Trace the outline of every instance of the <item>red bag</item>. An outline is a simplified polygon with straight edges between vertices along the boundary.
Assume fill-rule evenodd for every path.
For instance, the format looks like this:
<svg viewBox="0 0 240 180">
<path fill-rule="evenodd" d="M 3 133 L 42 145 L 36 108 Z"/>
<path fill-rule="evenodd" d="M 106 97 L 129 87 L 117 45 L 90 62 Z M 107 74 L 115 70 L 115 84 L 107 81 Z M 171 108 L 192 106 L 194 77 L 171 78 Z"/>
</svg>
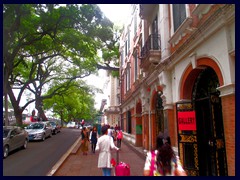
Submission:
<svg viewBox="0 0 240 180">
<path fill-rule="evenodd" d="M 114 158 L 112 158 L 111 160 L 111 164 L 114 168 L 116 166 L 116 162 Z"/>
<path fill-rule="evenodd" d="M 115 168 L 116 176 L 130 176 L 130 168 L 129 164 L 123 163 L 125 162 L 120 162 Z"/>
</svg>

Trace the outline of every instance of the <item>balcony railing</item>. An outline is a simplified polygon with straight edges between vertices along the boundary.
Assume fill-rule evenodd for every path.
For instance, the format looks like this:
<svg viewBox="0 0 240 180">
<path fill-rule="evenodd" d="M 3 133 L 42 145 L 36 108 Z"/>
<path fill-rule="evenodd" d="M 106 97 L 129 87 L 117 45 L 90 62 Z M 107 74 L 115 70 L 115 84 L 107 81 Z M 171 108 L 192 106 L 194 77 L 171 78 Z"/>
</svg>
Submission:
<svg viewBox="0 0 240 180">
<path fill-rule="evenodd" d="M 152 13 L 154 12 L 154 8 L 156 8 L 156 4 L 140 4 L 140 10 L 139 14 L 140 18 L 144 19 L 148 19 L 146 18 L 151 17 Z"/>
<path fill-rule="evenodd" d="M 160 35 L 158 34 L 151 34 L 148 38 L 144 45 L 141 49 L 140 57 L 141 61 L 141 65 L 140 66 L 144 67 L 143 68 L 150 65 L 151 63 L 156 64 L 160 61 L 161 56 L 161 52 Z"/>
</svg>

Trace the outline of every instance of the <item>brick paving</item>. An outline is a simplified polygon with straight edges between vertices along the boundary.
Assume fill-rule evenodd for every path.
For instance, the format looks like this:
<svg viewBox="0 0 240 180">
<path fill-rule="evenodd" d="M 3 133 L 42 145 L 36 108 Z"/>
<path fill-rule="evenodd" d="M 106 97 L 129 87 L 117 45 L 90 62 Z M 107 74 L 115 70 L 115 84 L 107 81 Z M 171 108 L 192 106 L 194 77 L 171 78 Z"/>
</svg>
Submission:
<svg viewBox="0 0 240 180">
<path fill-rule="evenodd" d="M 90 146 L 89 147 L 89 152 L 87 156 L 82 155 L 82 153 L 78 147 L 77 151 L 76 151 L 76 147 L 74 148 L 76 152 L 76 153 L 70 153 L 65 160 L 55 172 L 52 176 L 102 176 L 102 172 L 101 169 L 97 168 L 98 156 L 99 152 L 98 154 L 97 150 L 95 154 L 91 153 Z M 142 176 L 145 159 L 141 149 L 135 147 L 131 145 L 126 142 L 122 142 L 122 146 L 120 151 L 119 152 L 119 161 L 125 162 L 129 164 L 130 166 L 131 176 Z M 116 151 L 112 151 L 112 158 L 113 156 L 116 160 Z M 112 169 L 112 175 L 114 175 L 113 173 L 114 169 Z M 78 146 L 79 148 L 79 143 Z"/>
</svg>

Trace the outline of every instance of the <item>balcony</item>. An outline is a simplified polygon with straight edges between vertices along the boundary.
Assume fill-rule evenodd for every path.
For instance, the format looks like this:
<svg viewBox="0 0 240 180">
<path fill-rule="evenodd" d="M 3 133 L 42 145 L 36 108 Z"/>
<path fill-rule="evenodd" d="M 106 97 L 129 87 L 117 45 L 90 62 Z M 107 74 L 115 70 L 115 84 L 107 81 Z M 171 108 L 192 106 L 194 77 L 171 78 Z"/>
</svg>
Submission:
<svg viewBox="0 0 240 180">
<path fill-rule="evenodd" d="M 153 65 L 157 65 L 159 62 L 161 58 L 161 50 L 160 39 L 160 35 L 156 34 L 151 34 L 148 38 L 144 45 L 141 49 L 141 51 L 139 59 L 141 59 L 140 67 L 144 69 L 144 70 L 148 69 L 149 66 L 153 64 Z"/>
<path fill-rule="evenodd" d="M 106 114 L 117 114 L 121 111 L 120 110 L 118 106 L 112 106 L 108 107 L 105 111 Z"/>
<path fill-rule="evenodd" d="M 157 7 L 156 4 L 140 4 L 140 11 L 139 15 L 141 19 L 146 19 L 150 17 L 154 9 Z"/>
</svg>

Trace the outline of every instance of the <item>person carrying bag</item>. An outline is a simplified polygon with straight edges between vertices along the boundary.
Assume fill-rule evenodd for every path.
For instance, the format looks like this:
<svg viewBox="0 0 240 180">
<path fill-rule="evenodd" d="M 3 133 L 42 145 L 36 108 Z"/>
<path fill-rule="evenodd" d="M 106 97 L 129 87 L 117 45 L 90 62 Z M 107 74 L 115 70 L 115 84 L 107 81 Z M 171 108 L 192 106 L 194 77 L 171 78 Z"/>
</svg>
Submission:
<svg viewBox="0 0 240 180">
<path fill-rule="evenodd" d="M 143 175 L 146 176 L 187 176 L 186 172 L 184 170 L 181 165 L 179 158 L 175 155 L 173 150 L 170 144 L 168 143 L 164 143 L 164 140 L 162 136 L 158 136 L 157 139 L 157 149 L 149 152 L 148 151 L 144 167 Z"/>
</svg>

